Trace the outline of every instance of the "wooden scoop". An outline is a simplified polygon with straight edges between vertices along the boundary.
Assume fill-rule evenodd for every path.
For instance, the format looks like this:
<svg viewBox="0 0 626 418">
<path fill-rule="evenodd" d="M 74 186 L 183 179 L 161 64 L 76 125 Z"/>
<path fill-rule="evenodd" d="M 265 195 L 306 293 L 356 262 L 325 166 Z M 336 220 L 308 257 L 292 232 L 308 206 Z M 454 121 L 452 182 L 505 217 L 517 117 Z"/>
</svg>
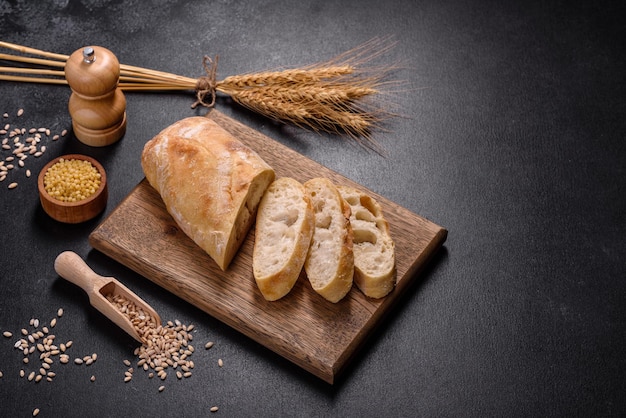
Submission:
<svg viewBox="0 0 626 418">
<path fill-rule="evenodd" d="M 106 298 L 107 295 L 120 295 L 153 317 L 157 327 L 161 324 L 161 319 L 155 310 L 139 297 L 114 278 L 101 276 L 95 273 L 82 259 L 78 254 L 67 250 L 57 256 L 54 265 L 56 272 L 65 279 L 79 286 L 88 294 L 91 305 L 93 306 L 139 342 L 144 342 L 136 328 L 132 324 L 128 316 L 119 310 L 115 305 Z"/>
</svg>

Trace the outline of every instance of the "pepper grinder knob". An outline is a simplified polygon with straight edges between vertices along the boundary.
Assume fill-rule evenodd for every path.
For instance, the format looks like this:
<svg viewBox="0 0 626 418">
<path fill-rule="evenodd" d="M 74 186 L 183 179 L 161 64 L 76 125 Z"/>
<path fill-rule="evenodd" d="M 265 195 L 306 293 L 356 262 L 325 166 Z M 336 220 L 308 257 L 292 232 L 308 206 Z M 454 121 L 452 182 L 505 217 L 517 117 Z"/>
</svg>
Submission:
<svg viewBox="0 0 626 418">
<path fill-rule="evenodd" d="M 65 77 L 72 91 L 68 106 L 75 135 L 80 141 L 88 145 L 98 147 L 109 145 L 116 142 L 124 135 L 126 128 L 126 100 L 118 86 L 120 74 L 120 64 L 114 54 L 106 48 L 95 46 L 88 46 L 73 53 L 65 63 Z"/>
<path fill-rule="evenodd" d="M 85 47 L 83 50 L 83 58 L 84 62 L 89 64 L 95 61 L 96 56 L 95 55 L 95 50 L 91 47 Z"/>
</svg>

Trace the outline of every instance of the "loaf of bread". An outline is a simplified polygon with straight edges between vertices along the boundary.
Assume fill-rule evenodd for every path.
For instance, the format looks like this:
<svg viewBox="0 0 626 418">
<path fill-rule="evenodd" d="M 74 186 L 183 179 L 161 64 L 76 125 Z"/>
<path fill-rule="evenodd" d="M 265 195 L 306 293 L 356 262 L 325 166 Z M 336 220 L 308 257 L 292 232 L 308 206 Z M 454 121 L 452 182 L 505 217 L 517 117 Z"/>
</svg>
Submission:
<svg viewBox="0 0 626 418">
<path fill-rule="evenodd" d="M 355 271 L 354 276 L 354 281 L 359 289 L 367 296 L 373 298 L 381 298 L 387 295 L 394 288 L 396 280 L 395 255 L 395 245 L 390 235 L 388 222 L 384 218 L 382 210 L 377 201 L 367 194 L 351 187 L 341 185 L 337 187 L 344 200 L 350 205 L 351 209 L 350 221 L 353 233 L 353 246 Z"/>
<path fill-rule="evenodd" d="M 260 203 L 257 215 L 255 231 L 255 241 L 253 253 L 253 274 L 258 287 L 265 299 L 271 301 L 279 299 L 288 294 L 296 282 L 302 270 L 307 254 L 315 225 L 314 214 L 310 199 L 303 185 L 293 178 L 284 177 L 276 180 L 270 185 Z"/>
<path fill-rule="evenodd" d="M 350 214 L 350 208 L 341 196 L 334 184 L 327 178 L 315 178 L 303 183 L 310 197 L 315 215 L 315 229 L 305 264 L 305 272 L 313 289 L 326 299 L 334 303 L 340 301 L 350 290 L 352 286 L 354 269 L 354 262 L 352 246 L 352 233 L 349 220 Z"/>
<path fill-rule="evenodd" d="M 148 181 L 160 194 L 168 211 L 182 231 L 211 256 L 222 270 L 226 270 L 254 222 L 258 205 L 265 191 L 275 177 L 273 169 L 254 152 L 210 119 L 198 116 L 186 118 L 166 128 L 146 143 L 141 157 L 142 167 Z"/>
</svg>

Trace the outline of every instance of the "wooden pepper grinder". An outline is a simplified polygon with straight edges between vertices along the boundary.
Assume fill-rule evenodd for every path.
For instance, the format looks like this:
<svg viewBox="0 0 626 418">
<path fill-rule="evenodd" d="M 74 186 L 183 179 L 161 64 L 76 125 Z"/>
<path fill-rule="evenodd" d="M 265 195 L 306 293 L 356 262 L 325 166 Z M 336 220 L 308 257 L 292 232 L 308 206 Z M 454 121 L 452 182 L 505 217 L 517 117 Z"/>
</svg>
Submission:
<svg viewBox="0 0 626 418">
<path fill-rule="evenodd" d="M 72 91 L 68 106 L 75 135 L 80 141 L 90 146 L 99 147 L 109 145 L 116 142 L 124 135 L 126 128 L 126 101 L 123 93 L 118 87 L 120 72 L 120 64 L 115 55 L 108 49 L 96 46 L 91 46 L 75 51 L 68 59 L 65 65 L 65 77 Z"/>
</svg>

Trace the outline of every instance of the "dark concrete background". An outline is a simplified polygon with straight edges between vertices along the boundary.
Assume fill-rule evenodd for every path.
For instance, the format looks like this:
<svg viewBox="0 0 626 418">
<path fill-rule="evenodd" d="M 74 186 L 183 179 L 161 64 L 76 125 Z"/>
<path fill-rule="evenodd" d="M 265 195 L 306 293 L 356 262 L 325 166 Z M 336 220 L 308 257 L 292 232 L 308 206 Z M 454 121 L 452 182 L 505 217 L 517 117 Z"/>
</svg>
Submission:
<svg viewBox="0 0 626 418">
<path fill-rule="evenodd" d="M 0 339 L 0 416 L 29 416 L 37 406 L 43 416 L 208 416 L 210 406 L 219 405 L 218 416 L 615 416 L 626 414 L 624 373 L 626 240 L 625 49 L 626 30 L 621 2 L 377 1 L 81 1 L 0 1 L 0 39 L 66 55 L 89 43 L 110 48 L 122 62 L 194 77 L 202 75 L 201 56 L 220 54 L 218 77 L 254 71 L 308 64 L 330 58 L 375 37 L 392 36 L 398 42 L 385 61 L 401 66 L 391 77 L 404 82 L 388 99 L 403 116 L 390 121 L 375 138 L 389 153 L 385 158 L 342 138 L 311 133 L 269 121 L 220 98 L 217 109 L 450 230 L 446 245 L 335 386 L 328 385 L 89 247 L 87 235 L 103 218 L 73 226 L 53 222 L 39 207 L 35 177 L 26 180 L 19 171 L 0 184 L 0 329 L 17 333 L 33 316 L 47 322 L 61 305 L 66 311 L 55 332 L 60 339 L 74 339 L 73 357 L 97 352 L 100 358 L 91 368 L 55 365 L 56 380 L 36 384 L 18 376 L 22 354 L 13 349 L 14 339 Z M 53 258 L 66 248 L 80 253 L 99 274 L 115 276 L 146 299 L 166 318 L 196 324 L 196 370 L 189 380 L 168 379 L 164 393 L 156 392 L 160 383 L 139 373 L 131 383 L 123 384 L 124 358 L 133 359 L 134 342 L 91 307 L 82 291 L 58 278 L 53 269 Z M 44 157 L 27 160 L 33 174 L 55 156 L 75 151 L 94 156 L 107 168 L 111 195 L 104 216 L 113 210 L 143 177 L 138 158 L 144 143 L 172 122 L 206 110 L 191 110 L 192 94 L 127 93 L 128 131 L 122 142 L 102 149 L 87 148 L 72 137 L 50 144 Z M 0 82 L 0 113 L 26 109 L 23 117 L 10 120 L 25 126 L 47 126 L 58 132 L 71 126 L 66 104 L 70 93 L 67 87 Z M 210 339 L 216 346 L 208 353 L 201 346 Z M 21 184 L 12 191 L 6 187 L 13 177 Z M 218 370 L 216 360 L 223 357 L 226 366 Z"/>
</svg>

